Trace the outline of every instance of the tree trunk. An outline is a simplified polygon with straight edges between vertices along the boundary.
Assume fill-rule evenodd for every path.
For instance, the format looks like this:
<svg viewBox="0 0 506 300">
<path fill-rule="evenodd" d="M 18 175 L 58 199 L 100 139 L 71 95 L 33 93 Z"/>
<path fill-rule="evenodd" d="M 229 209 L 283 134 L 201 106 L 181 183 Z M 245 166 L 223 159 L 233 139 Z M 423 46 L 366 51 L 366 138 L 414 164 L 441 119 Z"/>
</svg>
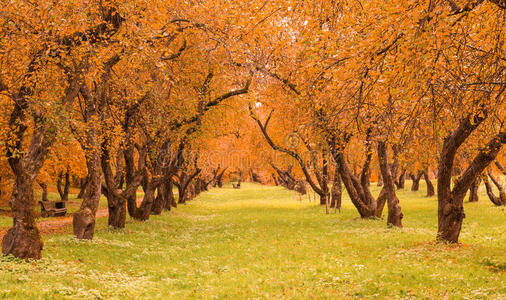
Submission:
<svg viewBox="0 0 506 300">
<path fill-rule="evenodd" d="M 137 197 L 136 193 L 133 193 L 127 197 L 127 201 L 128 213 L 133 219 L 141 221 L 145 221 L 149 219 L 155 198 L 155 192 L 158 187 L 160 183 L 159 180 L 154 179 L 145 174 L 143 179 L 142 188 L 144 191 L 144 196 L 140 205 L 141 206 L 137 206 Z"/>
<path fill-rule="evenodd" d="M 423 173 L 422 171 L 418 171 L 416 175 L 412 174 L 410 174 L 410 179 L 411 177 L 412 181 L 411 191 L 418 191 L 419 189 L 419 183 L 421 179 L 422 175 L 423 177 Z"/>
<path fill-rule="evenodd" d="M 195 196 L 195 191 L 194 186 L 192 182 L 195 178 L 201 171 L 201 170 L 197 168 L 194 172 L 190 174 L 186 173 L 186 171 L 182 170 L 180 175 L 179 178 L 179 182 L 177 186 L 178 187 L 179 195 L 179 203 L 182 204 L 186 203 L 187 200 L 192 200 Z"/>
<path fill-rule="evenodd" d="M 178 204 L 183 204 L 184 199 L 183 199 L 184 197 L 182 188 L 179 182 L 174 182 L 174 186 L 175 184 L 178 192 L 178 198 L 176 202 Z"/>
<path fill-rule="evenodd" d="M 184 176 L 186 176 L 184 172 L 183 173 L 182 171 L 181 176 L 179 176 L 179 181 L 176 185 L 176 186 L 178 190 L 178 204 L 184 204 L 186 201 L 187 196 L 186 194 L 186 190 L 184 184 Z"/>
<path fill-rule="evenodd" d="M 47 184 L 43 182 L 39 182 L 39 185 L 42 189 L 42 201 L 48 201 L 48 193 Z"/>
<path fill-rule="evenodd" d="M 57 180 L 57 189 L 60 196 L 61 201 L 68 201 L 68 197 L 70 184 L 70 171 L 68 167 L 65 173 L 61 172 L 60 173 Z M 63 188 L 62 186 L 63 183 Z"/>
<path fill-rule="evenodd" d="M 323 201 L 323 205 L 325 205 L 325 210 L 327 215 L 328 214 L 330 213 L 329 204 L 329 194 L 324 194 L 320 195 L 320 206 Z"/>
<path fill-rule="evenodd" d="M 336 161 L 341 179 L 345 187 L 352 202 L 357 209 L 359 213 L 362 218 L 371 218 L 375 216 L 376 210 L 376 200 L 370 195 L 370 191 L 363 188 L 358 180 L 352 173 L 343 157 L 343 153 L 334 151 L 333 153 L 335 161 Z"/>
<path fill-rule="evenodd" d="M 384 142 L 378 142 L 377 149 L 378 147 L 378 159 L 383 179 L 384 179 L 384 187 L 387 204 L 388 208 L 388 212 L 387 225 L 399 227 L 402 227 L 402 220 L 403 216 L 399 202 L 395 192 L 394 180 L 392 175 L 390 166 L 388 162 L 387 147 Z"/>
<path fill-rule="evenodd" d="M 36 202 L 33 193 L 33 184 L 47 156 L 50 146 L 54 143 L 58 129 L 51 126 L 50 122 L 46 122 L 44 116 L 37 114 L 34 119 L 33 130 L 27 150 L 22 149 L 23 141 L 27 128 L 26 124 L 28 104 L 27 98 L 32 95 L 32 89 L 23 85 L 14 98 L 15 105 L 9 120 L 9 135 L 6 144 L 6 155 L 15 178 L 12 193 L 9 204 L 12 210 L 13 218 L 13 227 L 8 230 L 2 241 L 2 253 L 6 255 L 10 254 L 22 259 L 40 259 L 43 244 L 35 222 L 34 211 Z M 79 90 L 79 82 L 72 76 L 69 80 L 64 95 L 61 99 L 61 103 L 67 107 L 72 103 Z M 14 155 L 14 151 L 18 151 L 18 155 Z"/>
<path fill-rule="evenodd" d="M 404 189 L 405 185 L 405 183 L 406 169 L 402 169 L 401 173 L 398 178 L 397 183 L 397 189 Z"/>
<path fill-rule="evenodd" d="M 307 193 L 306 185 L 306 181 L 302 180 L 297 180 L 297 182 L 295 186 L 294 190 L 301 195 L 306 195 Z"/>
<path fill-rule="evenodd" d="M 378 179 L 377 186 L 379 187 L 383 186 L 383 179 L 381 175 L 382 174 L 378 174 Z"/>
<path fill-rule="evenodd" d="M 188 200 L 193 200 L 196 196 L 196 187 L 194 183 L 190 183 L 187 188 L 188 190 Z"/>
<path fill-rule="evenodd" d="M 110 159 L 109 139 L 106 136 L 102 144 L 102 151 L 101 162 L 102 170 L 104 175 L 105 183 L 102 188 L 107 198 L 109 216 L 108 221 L 108 225 L 114 228 L 120 229 L 125 227 L 127 203 L 128 199 L 136 199 L 136 194 L 145 172 L 142 156 L 143 152 L 139 152 L 140 160 L 140 170 L 136 172 L 133 160 L 133 154 L 131 146 L 126 151 L 118 150 L 116 161 L 116 174 L 113 175 Z M 126 173 L 123 164 L 123 158 L 126 163 L 128 158 L 128 170 Z M 127 177 L 127 183 L 124 188 L 124 177 Z"/>
<path fill-rule="evenodd" d="M 171 175 L 167 175 L 159 186 L 157 190 L 157 194 L 153 204 L 152 210 L 151 214 L 157 215 L 161 214 L 163 210 L 168 210 L 170 211 L 175 201 L 172 189 L 173 189 L 173 184 L 172 180 Z"/>
<path fill-rule="evenodd" d="M 63 176 L 63 172 L 59 172 L 57 180 L 56 185 L 58 193 L 61 199 L 63 198 L 63 191 L 62 184 Z"/>
<path fill-rule="evenodd" d="M 434 187 L 432 183 L 428 174 L 430 174 L 429 173 L 428 169 L 423 172 L 423 176 L 426 183 L 427 189 L 427 193 L 426 197 L 430 197 L 434 196 L 435 192 Z"/>
<path fill-rule="evenodd" d="M 327 205 L 328 203 L 327 204 L 328 200 L 328 197 L 326 197 L 326 194 L 322 194 L 318 196 L 320 196 L 320 205 L 325 205 L 329 206 Z"/>
<path fill-rule="evenodd" d="M 22 259 L 40 259 L 43 246 L 40 234 L 35 222 L 34 209 L 35 201 L 33 193 L 33 176 L 21 170 L 14 170 L 15 180 L 12 195 L 9 203 L 11 207 L 13 215 L 13 227 L 8 230 L 2 241 L 2 253 L 5 255 L 11 254 Z"/>
<path fill-rule="evenodd" d="M 155 192 L 159 184 L 152 179 L 148 179 L 144 184 L 143 188 L 144 192 L 144 196 L 142 202 L 138 208 L 137 205 L 136 196 L 130 196 L 127 202 L 128 208 L 129 213 L 131 217 L 137 220 L 144 221 L 148 220 L 151 213 L 153 202 L 154 204 Z"/>
<path fill-rule="evenodd" d="M 79 239 L 92 239 L 94 234 L 95 222 L 95 218 L 99 203 L 102 189 L 101 188 L 102 185 L 100 171 L 100 148 L 96 134 L 92 124 L 92 128 L 87 135 L 87 140 L 88 144 L 91 149 L 88 149 L 86 156 L 86 161 L 88 172 L 89 183 L 83 196 L 83 200 L 80 208 L 73 216 L 73 231 L 75 236 Z"/>
<path fill-rule="evenodd" d="M 164 201 L 165 199 L 165 186 L 164 184 L 160 184 L 157 190 L 156 196 L 153 203 L 152 207 L 151 214 L 156 215 L 160 215 L 162 212 L 165 205 Z"/>
<path fill-rule="evenodd" d="M 114 228 L 119 229 L 125 228 L 126 218 L 126 200 L 129 195 L 135 195 L 138 187 L 138 183 L 139 179 L 134 180 L 135 176 L 132 176 L 132 180 L 128 186 L 127 184 L 125 191 L 122 190 L 124 174 L 123 159 L 124 153 L 122 149 L 117 152 L 116 163 L 116 176 L 113 175 L 111 164 L 110 149 L 109 150 L 110 141 L 109 137 L 105 137 L 102 143 L 101 160 L 101 166 L 104 177 L 105 183 L 102 187 L 102 191 L 107 198 L 108 208 L 108 225 Z"/>
<path fill-rule="evenodd" d="M 77 196 L 78 199 L 82 199 L 85 192 L 86 188 L 88 184 L 88 178 L 87 176 L 83 179 L 85 180 L 81 179 L 81 181 L 80 190 Z"/>
<path fill-rule="evenodd" d="M 225 168 L 224 170 L 223 170 L 217 175 L 216 179 L 216 183 L 219 188 L 222 188 L 223 186 L 223 176 L 226 170 Z"/>
<path fill-rule="evenodd" d="M 362 186 L 366 188 L 369 188 L 370 184 L 370 176 L 371 172 L 370 165 L 372 160 L 372 156 L 373 152 L 371 150 L 372 144 L 370 141 L 370 132 L 368 129 L 368 136 L 366 139 L 366 159 L 365 159 L 361 174 L 360 175 L 360 181 Z"/>
<path fill-rule="evenodd" d="M 113 197 L 116 199 L 112 200 L 112 199 L 108 200 L 108 204 L 109 208 L 108 210 L 109 214 L 108 221 L 108 225 L 114 228 L 120 229 L 125 228 L 126 216 L 126 201 L 120 197 Z"/>
<path fill-rule="evenodd" d="M 377 205 L 375 213 L 375 215 L 377 218 L 381 218 L 382 216 L 383 210 L 385 205 L 387 201 L 385 188 L 383 187 L 380 192 L 380 193 L 377 198 Z"/>
<path fill-rule="evenodd" d="M 63 192 L 63 194 L 61 198 L 62 201 L 68 201 L 69 194 L 70 182 L 70 171 L 68 168 L 67 171 L 65 174 L 65 182 Z"/>
<path fill-rule="evenodd" d="M 478 192 L 479 187 L 480 183 L 480 179 L 478 176 L 472 183 L 469 189 L 469 202 L 478 202 L 479 199 Z"/>
<path fill-rule="evenodd" d="M 483 171 L 496 157 L 506 140 L 506 132 L 500 133 L 492 138 L 487 144 L 475 157 L 466 170 L 460 177 L 453 188 L 451 190 L 451 173 L 457 151 L 470 135 L 486 117 L 486 112 L 481 111 L 480 114 L 463 118 L 460 122 L 459 127 L 452 132 L 445 140 L 443 146 L 438 169 L 438 230 L 437 239 L 443 241 L 454 243 L 458 242 L 463 220 L 465 217 L 463 206 L 463 201 L 466 193 L 470 186 Z"/>
<path fill-rule="evenodd" d="M 102 190 L 102 182 L 100 169 L 101 157 L 101 147 L 98 136 L 98 129 L 99 125 L 92 117 L 96 116 L 98 107 L 94 100 L 90 95 L 89 90 L 83 85 L 80 90 L 85 100 L 85 113 L 87 117 L 85 127 L 85 140 L 80 144 L 84 151 L 86 160 L 88 182 L 80 209 L 73 215 L 73 234 L 79 239 L 92 239 L 94 234 L 95 222 L 95 218 L 99 203 Z"/>
<path fill-rule="evenodd" d="M 166 190 L 165 188 L 166 196 L 166 207 L 164 207 L 168 210 L 170 210 L 171 207 L 177 207 L 177 202 L 174 195 L 173 190 L 173 181 L 171 176 L 168 181 L 166 183 Z"/>
<path fill-rule="evenodd" d="M 331 197 L 332 195 L 331 202 L 331 207 L 332 207 L 336 210 L 341 210 L 342 196 L 342 184 L 340 176 L 337 170 L 336 169 L 336 174 L 335 174 L 331 191 Z"/>
</svg>

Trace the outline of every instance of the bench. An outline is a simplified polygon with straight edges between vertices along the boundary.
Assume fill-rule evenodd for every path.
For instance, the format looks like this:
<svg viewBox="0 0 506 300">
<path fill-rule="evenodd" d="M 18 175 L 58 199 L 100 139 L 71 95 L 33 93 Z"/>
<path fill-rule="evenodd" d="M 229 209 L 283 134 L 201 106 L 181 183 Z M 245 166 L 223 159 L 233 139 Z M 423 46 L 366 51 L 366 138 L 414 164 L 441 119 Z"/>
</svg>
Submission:
<svg viewBox="0 0 506 300">
<path fill-rule="evenodd" d="M 236 183 L 238 184 L 232 184 L 234 189 L 240 189 L 241 183 L 241 182 Z"/>
<path fill-rule="evenodd" d="M 65 202 L 61 201 L 39 201 L 39 202 L 41 206 L 41 216 L 43 217 L 64 216 L 65 216 L 67 211 L 66 204 Z"/>
</svg>

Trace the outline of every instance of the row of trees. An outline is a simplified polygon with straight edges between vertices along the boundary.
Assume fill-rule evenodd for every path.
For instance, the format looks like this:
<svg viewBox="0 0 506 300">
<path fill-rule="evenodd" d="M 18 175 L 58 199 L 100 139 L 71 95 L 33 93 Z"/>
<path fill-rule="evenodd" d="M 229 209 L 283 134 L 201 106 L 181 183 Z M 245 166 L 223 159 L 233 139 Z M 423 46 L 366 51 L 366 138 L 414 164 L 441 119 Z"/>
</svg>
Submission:
<svg viewBox="0 0 506 300">
<path fill-rule="evenodd" d="M 504 31 L 505 25 L 505 5 L 500 1 L 480 1 L 464 3 L 449 1 L 424 3 L 413 1 L 393 2 L 383 1 L 344 3 L 331 1 L 327 3 L 307 3 L 298 5 L 293 11 L 297 15 L 278 28 L 281 33 L 268 40 L 271 51 L 264 51 L 263 63 L 259 68 L 266 81 L 256 104 L 249 107 L 251 116 L 272 149 L 293 157 L 312 189 L 320 196 L 322 204 L 328 204 L 330 196 L 329 183 L 339 177 L 362 218 L 381 216 L 384 205 L 388 206 L 387 224 L 401 227 L 403 215 L 395 186 L 402 186 L 406 173 L 411 172 L 416 186 L 422 176 L 429 182 L 429 167 L 433 168 L 437 177 L 438 217 L 438 240 L 457 242 L 464 217 L 463 200 L 470 187 L 476 193 L 477 181 L 500 155 L 502 147 L 506 141 L 504 92 L 506 87 Z M 370 192 L 369 181 L 374 153 L 379 164 L 380 175 L 384 184 L 377 199 Z M 336 164 L 337 176 L 330 176 L 329 159 Z M 285 143 L 286 136 L 295 136 L 301 141 L 297 144 Z M 504 205 L 500 198 L 489 193 L 493 202 Z M 429 184 L 429 194 L 434 193 Z M 317 156 L 321 164 L 315 164 Z M 361 166 L 360 172 L 353 166 Z M 486 189 L 492 190 L 490 182 Z"/>
<path fill-rule="evenodd" d="M 219 108 L 222 102 L 249 92 L 252 77 L 228 62 L 226 34 L 213 24 L 200 23 L 213 13 L 196 17 L 193 5 L 160 1 L 68 1 L 64 3 L 40 1 L 11 1 L 0 9 L 0 60 L 1 67 L 0 81 L 3 147 L 13 181 L 9 203 L 13 216 L 13 225 L 2 240 L 2 252 L 24 258 L 40 258 L 43 243 L 35 222 L 35 202 L 33 190 L 38 181 L 44 190 L 53 170 L 58 170 L 58 177 L 69 178 L 71 170 L 84 170 L 82 204 L 73 217 L 73 230 L 77 238 L 92 239 L 94 233 L 95 217 L 102 193 L 108 198 L 109 225 L 115 228 L 124 228 L 127 211 L 133 219 L 147 220 L 152 213 L 158 214 L 176 204 L 172 192 L 173 183 L 179 188 L 179 203 L 183 203 L 208 186 L 211 180 L 203 176 L 197 162 L 202 133 L 213 126 L 205 117 Z M 140 186 L 145 192 L 139 205 L 136 193 Z M 216 181 L 221 184 L 222 173 Z"/>
<path fill-rule="evenodd" d="M 35 221 L 33 188 L 38 184 L 74 175 L 83 179 L 84 192 L 80 210 L 74 214 L 73 227 L 76 237 L 92 239 L 100 194 L 107 196 L 110 226 L 124 228 L 126 214 L 141 221 L 175 204 L 171 186 L 177 185 L 181 204 L 191 195 L 206 188 L 211 180 L 221 182 L 225 165 L 201 163 L 212 148 L 225 148 L 242 139 L 253 151 L 262 148 L 255 126 L 271 148 L 295 159 L 305 179 L 329 209 L 330 194 L 339 200 L 341 181 L 362 218 L 378 217 L 387 204 L 389 225 L 402 226 L 402 210 L 394 186 L 402 184 L 405 172 L 428 179 L 430 166 L 437 171 L 439 211 L 438 239 L 456 243 L 464 215 L 462 203 L 465 193 L 497 156 L 506 140 L 504 93 L 506 86 L 504 31 L 506 8 L 504 1 L 402 1 L 342 2 L 338 1 L 250 0 L 246 3 L 167 1 L 70 0 L 65 2 L 11 1 L 0 7 L 0 64 L 1 146 L 8 166 L 2 166 L 2 177 L 12 176 L 10 203 L 14 222 L 2 242 L 2 252 L 24 258 L 41 258 L 42 243 Z M 377 159 L 384 189 L 376 199 L 369 188 L 373 160 Z M 302 192 L 299 175 L 282 183 Z M 452 174 L 457 169 L 456 160 L 462 174 L 452 187 Z M 145 194 L 138 205 L 136 193 L 141 186 Z M 252 153 L 253 160 L 266 159 L 256 152 Z"/>
</svg>

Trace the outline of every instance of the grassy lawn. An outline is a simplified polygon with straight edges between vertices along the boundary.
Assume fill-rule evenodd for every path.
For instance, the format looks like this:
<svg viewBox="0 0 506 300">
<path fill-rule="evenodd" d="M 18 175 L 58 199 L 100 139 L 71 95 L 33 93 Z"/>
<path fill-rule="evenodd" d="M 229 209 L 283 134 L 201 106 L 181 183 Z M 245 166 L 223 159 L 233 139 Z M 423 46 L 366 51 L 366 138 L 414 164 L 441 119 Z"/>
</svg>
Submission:
<svg viewBox="0 0 506 300">
<path fill-rule="evenodd" d="M 462 245 L 452 246 L 433 243 L 437 227 L 437 204 L 435 198 L 424 198 L 425 188 L 421 183 L 420 192 L 410 192 L 408 181 L 406 190 L 398 193 L 404 213 L 404 229 L 387 229 L 384 220 L 360 220 L 356 210 L 346 197 L 342 213 L 325 215 L 322 207 L 313 202 L 295 200 L 291 192 L 277 187 L 266 187 L 244 183 L 240 191 L 229 187 L 210 190 L 188 204 L 161 216 L 152 216 L 149 221 L 142 223 L 129 220 L 124 231 L 111 231 L 106 226 L 107 219 L 101 218 L 94 241 L 77 241 L 69 234 L 44 236 L 45 243 L 42 260 L 34 262 L 23 262 L 10 257 L 0 257 L 0 298 L 149 298 L 272 298 L 380 298 L 427 299 L 447 297 L 451 299 L 475 298 L 506 299 L 506 212 L 504 208 L 495 208 L 482 192 L 479 203 L 465 203 L 466 217 L 461 236 Z"/>
</svg>

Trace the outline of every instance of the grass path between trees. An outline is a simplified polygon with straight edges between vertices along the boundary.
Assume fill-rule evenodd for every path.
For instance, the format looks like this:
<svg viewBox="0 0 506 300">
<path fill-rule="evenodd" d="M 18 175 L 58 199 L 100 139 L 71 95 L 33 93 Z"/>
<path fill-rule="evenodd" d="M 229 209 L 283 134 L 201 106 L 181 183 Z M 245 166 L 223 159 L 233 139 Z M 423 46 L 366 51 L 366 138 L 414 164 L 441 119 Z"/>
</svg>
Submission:
<svg viewBox="0 0 506 300">
<path fill-rule="evenodd" d="M 214 189 L 204 193 L 191 202 L 161 216 L 153 216 L 146 222 L 127 221 L 127 228 L 119 231 L 107 229 L 107 218 L 99 218 L 97 232 L 94 241 L 80 241 L 72 238 L 70 226 L 65 227 L 63 233 L 43 235 L 44 242 L 43 259 L 29 262 L 20 261 L 12 257 L 0 257 L 0 298 L 29 299 L 49 298 L 110 299 L 159 298 L 189 299 L 193 298 L 220 299 L 259 298 L 265 299 L 352 298 L 378 298 L 429 299 L 447 297 L 451 299 L 506 299 L 506 210 L 494 207 L 481 190 L 479 203 L 465 203 L 466 217 L 461 237 L 462 244 L 455 246 L 434 243 L 437 226 L 437 204 L 435 198 L 424 198 L 424 185 L 419 192 L 409 192 L 409 185 L 398 194 L 404 213 L 404 229 L 387 229 L 384 220 L 361 220 L 346 196 L 341 213 L 325 215 L 322 207 L 304 197 L 302 203 L 288 191 L 278 187 L 269 187 L 244 183 L 240 191 L 230 188 Z"/>
</svg>

